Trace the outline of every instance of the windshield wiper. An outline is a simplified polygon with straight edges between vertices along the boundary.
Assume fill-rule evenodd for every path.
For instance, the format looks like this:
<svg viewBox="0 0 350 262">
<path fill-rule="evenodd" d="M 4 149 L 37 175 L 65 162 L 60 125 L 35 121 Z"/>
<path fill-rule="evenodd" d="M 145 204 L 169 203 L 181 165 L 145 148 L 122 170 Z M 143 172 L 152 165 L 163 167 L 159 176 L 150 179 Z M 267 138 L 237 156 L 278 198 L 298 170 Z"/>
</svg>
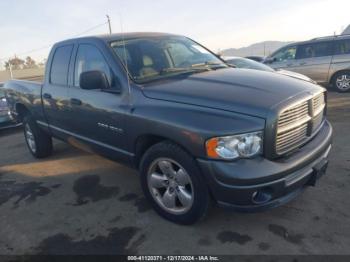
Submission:
<svg viewBox="0 0 350 262">
<path fill-rule="evenodd" d="M 189 67 L 191 68 L 163 68 L 160 72 L 161 76 L 162 75 L 169 73 L 192 73 L 205 71 L 209 71 L 211 69 L 209 68 L 195 68 Z"/>
<path fill-rule="evenodd" d="M 211 69 L 226 68 L 227 66 L 227 65 L 221 62 L 206 61 L 206 62 L 195 64 L 191 65 L 192 68 L 196 68 L 203 67 Z"/>
</svg>

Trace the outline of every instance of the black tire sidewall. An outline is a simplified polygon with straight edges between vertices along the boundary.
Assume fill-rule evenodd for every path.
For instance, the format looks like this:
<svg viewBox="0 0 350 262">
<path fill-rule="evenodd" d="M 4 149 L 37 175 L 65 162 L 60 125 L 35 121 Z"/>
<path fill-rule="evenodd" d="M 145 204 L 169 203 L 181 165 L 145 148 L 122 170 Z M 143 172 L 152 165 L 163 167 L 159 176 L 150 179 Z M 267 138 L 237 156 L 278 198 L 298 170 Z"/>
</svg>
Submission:
<svg viewBox="0 0 350 262">
<path fill-rule="evenodd" d="M 337 87 L 336 82 L 337 78 L 342 75 L 348 75 L 350 78 L 350 71 L 342 71 L 344 72 L 339 72 L 335 74 L 332 80 L 332 86 L 334 90 L 340 93 L 343 93 L 350 92 L 350 89 L 346 90 L 342 90 Z"/>
<path fill-rule="evenodd" d="M 25 139 L 28 149 L 33 156 L 37 158 L 42 158 L 47 156 L 51 154 L 52 150 L 52 142 L 51 137 L 47 134 L 40 130 L 35 121 L 31 116 L 32 115 L 27 115 L 23 117 L 23 126 Z M 34 137 L 34 139 L 36 146 L 36 150 L 34 153 L 31 149 L 28 143 L 27 138 L 25 132 L 25 126 L 28 124 Z"/>
<path fill-rule="evenodd" d="M 203 178 L 200 173 L 200 171 L 194 158 L 180 147 L 175 144 L 166 142 L 162 142 L 153 146 L 147 151 L 142 159 L 140 167 L 141 183 L 142 188 L 146 197 L 151 203 L 156 212 L 166 219 L 179 224 L 192 224 L 204 217 L 207 211 L 210 199 L 209 198 L 209 194 L 207 186 Z M 153 161 L 158 158 L 168 158 L 176 161 L 185 169 L 191 178 L 194 192 L 194 198 L 192 207 L 187 213 L 178 215 L 169 213 L 160 207 L 149 191 L 147 177 L 148 170 Z"/>
</svg>

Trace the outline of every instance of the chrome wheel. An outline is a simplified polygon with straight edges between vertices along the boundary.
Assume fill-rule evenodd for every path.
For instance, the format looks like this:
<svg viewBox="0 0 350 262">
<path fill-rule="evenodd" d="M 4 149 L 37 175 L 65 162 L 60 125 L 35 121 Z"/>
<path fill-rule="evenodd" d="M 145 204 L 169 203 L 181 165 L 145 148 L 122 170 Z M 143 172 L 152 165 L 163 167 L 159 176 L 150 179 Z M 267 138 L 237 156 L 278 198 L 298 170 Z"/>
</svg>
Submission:
<svg viewBox="0 0 350 262">
<path fill-rule="evenodd" d="M 148 188 L 155 201 L 166 211 L 173 214 L 177 214 L 177 215 L 186 213 L 193 205 L 194 193 L 191 179 L 187 172 L 180 164 L 173 160 L 166 158 L 158 158 L 152 162 L 148 171 L 147 176 Z"/>
<path fill-rule="evenodd" d="M 339 90 L 344 91 L 345 91 L 350 89 L 350 75 L 348 74 L 341 74 L 343 75 L 339 75 L 336 79 L 336 85 Z"/>
<path fill-rule="evenodd" d="M 28 123 L 26 123 L 24 127 L 25 129 L 25 137 L 28 145 L 31 151 L 34 153 L 36 152 L 36 145 L 33 133 Z"/>
</svg>

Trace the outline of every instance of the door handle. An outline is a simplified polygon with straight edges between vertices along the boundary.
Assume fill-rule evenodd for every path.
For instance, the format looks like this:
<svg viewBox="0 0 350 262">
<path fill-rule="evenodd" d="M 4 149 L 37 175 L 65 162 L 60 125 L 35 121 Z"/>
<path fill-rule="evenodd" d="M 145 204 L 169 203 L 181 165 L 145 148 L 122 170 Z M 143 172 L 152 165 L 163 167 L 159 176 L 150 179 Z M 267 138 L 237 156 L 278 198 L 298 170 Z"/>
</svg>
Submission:
<svg viewBox="0 0 350 262">
<path fill-rule="evenodd" d="M 52 98 L 51 94 L 45 93 L 44 92 L 43 97 L 46 99 L 52 99 Z"/>
<path fill-rule="evenodd" d="M 74 98 L 73 98 L 71 99 L 70 100 L 71 104 L 76 105 L 81 105 L 82 103 L 82 101 L 78 99 Z"/>
<path fill-rule="evenodd" d="M 306 62 L 302 62 L 298 65 L 303 65 L 308 64 Z"/>
<path fill-rule="evenodd" d="M 290 67 L 288 66 L 293 66 L 293 64 L 292 63 L 288 63 L 287 66 Z"/>
</svg>

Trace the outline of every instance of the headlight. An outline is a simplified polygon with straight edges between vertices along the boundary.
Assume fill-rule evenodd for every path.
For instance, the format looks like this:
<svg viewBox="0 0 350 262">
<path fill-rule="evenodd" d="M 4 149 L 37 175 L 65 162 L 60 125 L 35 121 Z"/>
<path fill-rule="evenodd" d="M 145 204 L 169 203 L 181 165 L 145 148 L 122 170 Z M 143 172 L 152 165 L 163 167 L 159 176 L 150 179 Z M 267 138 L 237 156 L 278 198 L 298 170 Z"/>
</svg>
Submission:
<svg viewBox="0 0 350 262">
<path fill-rule="evenodd" d="M 232 160 L 238 158 L 249 158 L 261 154 L 262 150 L 262 133 L 261 131 L 255 132 L 237 135 L 221 137 L 215 137 L 207 140 L 206 145 L 207 156 L 211 158 L 220 159 Z"/>
</svg>

